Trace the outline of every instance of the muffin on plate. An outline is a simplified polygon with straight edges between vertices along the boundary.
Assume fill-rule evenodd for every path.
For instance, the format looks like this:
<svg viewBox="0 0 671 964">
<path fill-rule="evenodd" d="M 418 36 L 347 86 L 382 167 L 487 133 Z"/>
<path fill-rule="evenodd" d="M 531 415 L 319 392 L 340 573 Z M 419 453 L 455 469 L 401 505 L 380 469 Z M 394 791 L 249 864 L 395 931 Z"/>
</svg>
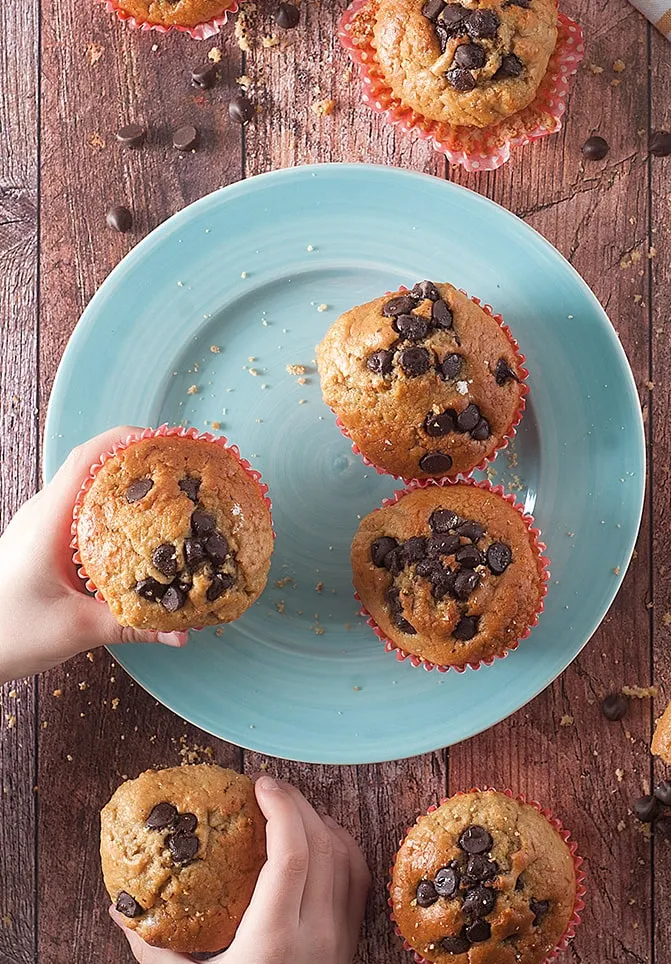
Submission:
<svg viewBox="0 0 671 964">
<path fill-rule="evenodd" d="M 75 561 L 82 564 L 81 576 L 89 578 L 88 587 L 97 590 L 121 625 L 165 632 L 233 621 L 243 614 L 265 588 L 273 545 L 270 508 L 258 475 L 239 456 L 236 449 L 226 447 L 225 440 L 188 431 L 164 428 L 129 440 L 103 459 L 85 482 L 75 508 L 74 535 Z"/>
<path fill-rule="evenodd" d="M 396 650 L 438 667 L 476 665 L 513 649 L 537 621 L 546 589 L 547 570 L 532 522 L 512 500 L 486 483 L 420 486 L 397 494 L 396 499 L 362 519 L 352 545 L 353 580 L 358 596 L 382 637 Z"/>
<path fill-rule="evenodd" d="M 137 778 L 121 784 L 101 813 L 101 859 L 105 886 L 118 911 L 127 918 L 126 925 L 137 932 L 148 944 L 183 953 L 208 953 L 228 948 L 251 898 L 260 871 L 265 861 L 265 821 L 256 801 L 252 782 L 246 776 L 209 764 L 146 771 Z"/>
<path fill-rule="evenodd" d="M 537 807 L 492 789 L 455 795 L 419 819 L 409 831 L 396 856 L 390 887 L 393 917 L 404 940 L 420 957 L 434 964 L 542 964 L 577 923 L 576 913 L 582 881 L 578 879 L 577 862 L 557 821 L 548 819 Z"/>
<path fill-rule="evenodd" d="M 522 414 L 525 394 L 523 359 L 501 319 L 451 285 L 425 281 L 348 310 L 335 321 L 316 350 L 324 399 L 338 417 L 342 428 L 367 460 L 380 470 L 406 479 L 452 476 L 467 473 L 493 456 L 497 449 L 506 444 Z"/>
</svg>

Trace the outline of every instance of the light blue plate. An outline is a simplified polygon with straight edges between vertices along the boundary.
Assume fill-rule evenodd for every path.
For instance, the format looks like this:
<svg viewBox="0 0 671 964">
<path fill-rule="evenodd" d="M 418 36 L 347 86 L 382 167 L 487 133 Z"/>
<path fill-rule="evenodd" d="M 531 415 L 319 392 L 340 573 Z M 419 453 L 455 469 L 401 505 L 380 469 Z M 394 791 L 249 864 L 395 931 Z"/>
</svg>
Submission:
<svg viewBox="0 0 671 964">
<path fill-rule="evenodd" d="M 326 165 L 273 172 L 218 191 L 171 218 L 135 248 L 113 272 L 85 310 L 64 355 L 51 396 L 45 436 L 45 474 L 50 478 L 75 444 L 115 424 L 188 423 L 207 430 L 214 421 L 263 474 L 273 498 L 277 541 L 268 588 L 256 605 L 219 638 L 213 629 L 197 634 L 182 652 L 150 645 L 116 648 L 114 656 L 142 686 L 175 712 L 220 738 L 263 753 L 315 763 L 363 763 L 412 756 L 466 739 L 512 713 L 545 688 L 575 658 L 602 620 L 624 577 L 639 526 L 644 490 L 644 436 L 635 385 L 620 343 L 600 305 L 579 276 L 548 242 L 503 208 L 459 186 L 416 173 L 362 165 Z M 321 400 L 313 348 L 340 312 L 383 292 L 424 279 L 453 282 L 501 311 L 529 359 L 531 400 L 512 452 L 502 452 L 494 464 L 496 479 L 517 493 L 544 532 L 553 572 L 545 612 L 530 638 L 505 660 L 476 672 L 431 674 L 389 656 L 359 616 L 352 592 L 348 550 L 359 520 L 396 488 L 357 459 Z M 306 365 L 305 385 L 286 370 L 288 365 Z"/>
</svg>

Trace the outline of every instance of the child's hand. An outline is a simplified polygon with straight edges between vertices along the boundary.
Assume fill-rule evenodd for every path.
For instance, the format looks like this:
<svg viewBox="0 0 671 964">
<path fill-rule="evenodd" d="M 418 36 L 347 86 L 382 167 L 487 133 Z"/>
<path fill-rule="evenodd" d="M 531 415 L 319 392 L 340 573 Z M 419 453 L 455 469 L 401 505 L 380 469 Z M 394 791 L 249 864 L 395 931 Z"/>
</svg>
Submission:
<svg viewBox="0 0 671 964">
<path fill-rule="evenodd" d="M 112 908 L 112 916 L 123 929 L 136 959 L 141 964 L 182 964 L 186 961 L 208 959 L 217 964 L 351 964 L 358 940 L 371 878 L 364 857 L 352 837 L 329 817 L 321 818 L 297 789 L 263 775 L 256 783 L 256 796 L 267 821 L 267 862 L 262 869 L 252 899 L 229 949 L 213 957 L 183 955 L 150 947 L 133 931 L 123 927 L 123 918 Z"/>
<path fill-rule="evenodd" d="M 134 429 L 121 427 L 109 431 L 74 449 L 50 483 L 40 492 L 19 509 L 0 538 L 0 683 L 46 670 L 78 653 L 101 645 L 124 642 L 160 642 L 175 646 L 184 645 L 186 633 L 159 634 L 123 628 L 117 623 L 107 606 L 87 595 L 72 560 L 70 529 L 75 498 L 84 479 L 101 454 Z"/>
</svg>

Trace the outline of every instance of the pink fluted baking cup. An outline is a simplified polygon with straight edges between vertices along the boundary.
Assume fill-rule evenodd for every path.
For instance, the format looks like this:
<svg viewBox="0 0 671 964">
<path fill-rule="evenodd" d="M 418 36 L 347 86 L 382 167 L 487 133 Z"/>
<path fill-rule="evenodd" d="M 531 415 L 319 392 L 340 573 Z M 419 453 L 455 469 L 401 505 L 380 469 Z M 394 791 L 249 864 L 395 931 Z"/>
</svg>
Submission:
<svg viewBox="0 0 671 964">
<path fill-rule="evenodd" d="M 254 469 L 248 461 L 242 457 L 237 445 L 229 445 L 226 436 L 216 436 L 210 433 L 200 433 L 197 429 L 178 426 L 170 426 L 166 423 L 155 430 L 148 428 L 139 433 L 132 433 L 115 444 L 110 451 L 102 453 L 98 461 L 91 466 L 89 474 L 84 481 L 77 495 L 74 505 L 70 547 L 73 551 L 73 562 L 77 568 L 79 577 L 84 581 L 88 591 L 94 594 L 97 600 L 105 602 L 104 595 L 96 586 L 86 571 L 80 555 L 77 534 L 77 526 L 84 498 L 89 490 L 98 472 L 107 461 L 118 453 L 145 439 L 163 437 L 178 437 L 210 442 L 223 448 L 237 460 L 246 473 L 255 483 L 270 513 L 272 526 L 272 505 L 268 493 L 268 485 L 261 481 L 261 473 Z"/>
<path fill-rule="evenodd" d="M 362 15 L 371 0 L 355 0 L 341 18 L 338 37 L 359 69 L 363 90 L 362 99 L 368 106 L 384 115 L 387 121 L 407 133 L 413 131 L 429 142 L 452 163 L 461 165 L 468 171 L 495 170 L 509 160 L 512 148 L 518 147 L 560 130 L 571 76 L 575 74 L 584 55 L 583 33 L 580 26 L 562 13 L 558 12 L 558 40 L 535 99 L 528 107 L 495 125 L 481 129 L 432 121 L 402 104 L 387 84 L 377 62 L 370 26 Z"/>
<path fill-rule="evenodd" d="M 533 518 L 525 513 L 522 505 L 516 502 L 514 496 L 506 494 L 502 485 L 494 486 L 486 480 L 478 481 L 471 478 L 453 480 L 448 479 L 436 480 L 416 480 L 404 489 L 396 491 L 392 497 L 385 499 L 376 511 L 397 504 L 405 497 L 418 489 L 436 486 L 444 488 L 457 485 L 467 485 L 479 488 L 501 497 L 517 511 L 524 522 L 531 538 L 532 545 L 536 553 L 540 584 L 540 597 L 539 606 L 531 622 L 525 631 L 501 653 L 483 659 L 458 666 L 454 665 L 439 665 L 407 652 L 389 639 L 363 604 L 358 592 L 354 593 L 355 599 L 362 604 L 358 614 L 366 618 L 367 623 L 384 646 L 386 653 L 394 652 L 398 661 L 409 660 L 412 666 L 417 667 L 421 666 L 427 671 L 435 670 L 442 674 L 451 670 L 461 674 L 468 669 L 477 670 L 483 666 L 491 666 L 498 660 L 505 659 L 509 653 L 515 651 L 521 642 L 529 636 L 532 630 L 537 624 L 544 609 L 550 575 L 550 560 L 545 554 L 546 546 L 540 539 L 540 530 L 535 527 Z"/>
<path fill-rule="evenodd" d="M 218 34 L 227 21 L 229 15 L 237 12 L 243 0 L 233 0 L 223 13 L 203 23 L 192 26 L 176 25 L 164 25 L 138 19 L 120 7 L 117 0 L 98 0 L 105 5 L 107 11 L 114 14 L 131 29 L 143 31 L 154 31 L 165 34 L 175 31 L 188 34 L 192 39 L 201 40 L 210 38 Z"/>
<path fill-rule="evenodd" d="M 499 790 L 490 787 L 476 788 L 466 791 L 458 791 L 450 797 L 442 798 L 439 803 L 431 806 L 426 811 L 427 815 L 436 811 L 440 806 L 456 797 L 468 794 L 491 791 L 500 793 L 523 804 L 531 806 L 538 811 L 559 834 L 566 844 L 571 854 L 575 870 L 576 890 L 573 913 L 563 936 L 551 954 L 544 960 L 543 964 L 551 964 L 562 951 L 566 949 L 575 936 L 576 931 L 581 922 L 581 913 L 585 907 L 586 885 L 586 875 L 582 869 L 583 859 L 577 852 L 577 843 L 571 839 L 570 831 L 566 830 L 560 820 L 549 810 L 536 801 L 526 799 L 523 795 L 515 794 L 509 789 Z M 394 917 L 391 890 L 395 859 L 390 870 L 390 879 L 386 887 L 389 893 L 388 904 L 395 933 L 403 942 L 404 949 L 413 954 L 415 964 L 432 964 L 411 947 L 401 932 Z M 418 817 L 416 823 L 422 818 Z M 408 833 L 413 828 L 408 828 Z"/>
<path fill-rule="evenodd" d="M 463 289 L 457 289 L 479 307 L 490 317 L 495 320 L 508 339 L 515 353 L 520 387 L 520 403 L 509 426 L 504 433 L 498 446 L 478 464 L 467 473 L 459 472 L 445 475 L 444 478 L 451 480 L 468 477 L 474 471 L 483 470 L 495 459 L 499 452 L 507 447 L 516 434 L 517 427 L 521 421 L 526 408 L 526 399 L 530 390 L 526 380 L 530 374 L 525 366 L 526 357 L 520 350 L 519 345 L 501 314 L 495 313 L 491 305 L 484 303 L 478 298 L 470 295 Z M 397 479 L 401 478 L 378 466 L 365 455 L 354 441 L 337 413 L 332 409 L 336 419 L 336 423 L 341 432 L 352 444 L 352 450 L 355 455 L 359 456 L 366 465 L 372 468 L 380 475 L 389 475 L 393 478 Z M 403 482 L 408 485 L 420 480 L 409 478 L 403 478 Z M 403 285 L 399 291 L 409 290 Z"/>
</svg>

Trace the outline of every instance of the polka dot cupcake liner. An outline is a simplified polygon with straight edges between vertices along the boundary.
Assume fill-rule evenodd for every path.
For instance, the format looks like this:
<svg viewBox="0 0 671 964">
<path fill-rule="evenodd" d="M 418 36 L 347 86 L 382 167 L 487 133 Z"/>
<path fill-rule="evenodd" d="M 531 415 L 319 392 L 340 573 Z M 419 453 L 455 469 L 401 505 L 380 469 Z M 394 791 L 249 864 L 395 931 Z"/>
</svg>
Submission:
<svg viewBox="0 0 671 964">
<path fill-rule="evenodd" d="M 447 473 L 444 478 L 451 480 L 467 478 L 474 471 L 483 470 L 495 459 L 499 452 L 507 448 L 514 437 L 526 409 L 526 400 L 530 390 L 526 380 L 529 374 L 526 364 L 526 356 L 520 351 L 520 347 L 502 316 L 494 311 L 491 305 L 484 303 L 478 298 L 470 295 L 463 289 L 457 289 L 479 307 L 491 318 L 496 321 L 506 336 L 516 356 L 516 366 L 521 392 L 519 405 L 509 426 L 502 435 L 499 445 L 479 463 L 468 472 Z M 380 467 L 363 454 L 339 416 L 334 410 L 337 425 L 344 437 L 351 442 L 352 452 L 361 458 L 364 463 L 381 475 L 390 475 L 395 479 L 401 478 Z M 409 485 L 422 480 L 410 478 L 402 478 L 404 484 Z M 399 290 L 409 290 L 403 285 Z M 391 295 L 392 291 L 385 294 Z"/>
<path fill-rule="evenodd" d="M 132 433 L 115 444 L 111 450 L 102 453 L 98 461 L 90 467 L 89 474 L 83 482 L 74 503 L 70 547 L 73 551 L 72 559 L 77 568 L 79 577 L 84 581 L 86 588 L 100 602 L 105 602 L 104 596 L 87 573 L 80 554 L 78 542 L 78 523 L 84 499 L 102 466 L 110 459 L 139 442 L 152 438 L 178 437 L 207 442 L 222 448 L 235 458 L 244 471 L 255 484 L 271 516 L 272 526 L 272 505 L 268 493 L 268 485 L 262 481 L 261 473 L 254 469 L 248 461 L 242 457 L 237 446 L 228 444 L 228 439 L 224 436 L 216 436 L 210 433 L 200 433 L 197 429 L 163 424 L 157 429 L 146 428 L 138 433 Z M 202 627 L 191 627 L 196 630 Z"/>
<path fill-rule="evenodd" d="M 560 836 L 569 849 L 575 869 L 576 891 L 573 912 L 564 934 L 549 956 L 544 959 L 543 964 L 550 964 L 557 959 L 558 955 L 566 949 L 574 938 L 582 919 L 581 914 L 585 907 L 586 885 L 586 876 L 582 868 L 584 861 L 577 851 L 577 843 L 571 839 L 571 834 L 554 814 L 535 800 L 529 800 L 522 795 L 516 794 L 510 789 L 498 790 L 491 787 L 480 788 L 476 787 L 468 791 L 460 791 L 449 797 L 442 798 L 439 803 L 431 806 L 426 810 L 426 815 L 433 813 L 442 805 L 450 800 L 468 793 L 477 793 L 489 791 L 499 792 L 511 799 L 532 807 L 540 813 Z M 402 940 L 404 949 L 413 955 L 415 964 L 432 964 L 411 947 L 401 932 L 394 916 L 391 895 L 392 879 L 396 858 L 390 869 L 390 877 L 387 887 L 389 893 L 388 904 L 390 911 L 390 919 L 393 925 L 395 934 Z M 418 817 L 416 823 L 422 818 Z M 408 833 L 413 828 L 408 828 Z M 403 843 L 401 839 L 399 846 Z"/>
<path fill-rule="evenodd" d="M 539 605 L 533 618 L 523 633 L 514 641 L 507 646 L 504 652 L 460 665 L 440 665 L 406 651 L 387 636 L 363 604 L 358 592 L 354 593 L 356 600 L 362 604 L 358 614 L 365 617 L 368 625 L 383 645 L 386 652 L 394 654 L 399 663 L 408 660 L 413 667 L 422 667 L 425 671 L 444 673 L 451 671 L 461 674 L 469 669 L 476 671 L 485 666 L 492 666 L 498 660 L 505 659 L 509 653 L 515 651 L 523 640 L 527 639 L 537 624 L 544 609 L 550 575 L 550 561 L 546 554 L 546 546 L 541 540 L 540 530 L 535 527 L 533 517 L 525 513 L 523 506 L 515 500 L 514 496 L 507 494 L 501 485 L 494 486 L 486 480 L 478 481 L 471 478 L 455 480 L 416 480 L 404 489 L 396 491 L 393 496 L 384 500 L 379 508 L 374 511 L 393 506 L 415 491 L 433 486 L 444 488 L 457 485 L 468 485 L 482 489 L 502 498 L 518 512 L 527 529 L 537 561 L 540 595 Z"/>
<path fill-rule="evenodd" d="M 116 0 L 97 0 L 105 5 L 107 12 L 114 14 L 131 29 L 142 31 L 153 31 L 164 34 L 174 32 L 187 33 L 193 40 L 203 40 L 211 38 L 217 35 L 226 23 L 230 14 L 236 13 L 244 0 L 233 0 L 220 15 L 210 20 L 193 26 L 176 25 L 166 25 L 143 20 L 135 17 L 122 8 Z"/>
<path fill-rule="evenodd" d="M 359 70 L 363 89 L 362 100 L 374 110 L 383 114 L 387 121 L 407 133 L 414 132 L 421 138 L 430 142 L 437 151 L 445 155 L 450 163 L 460 165 L 469 171 L 487 171 L 497 169 L 509 160 L 512 150 L 560 130 L 569 92 L 569 83 L 584 56 L 583 34 L 580 26 L 563 13 L 558 13 L 558 40 L 535 99 L 529 106 L 496 124 L 482 129 L 433 121 L 401 103 L 388 85 L 378 62 L 372 34 L 372 19 L 369 15 L 372 0 L 355 0 L 341 18 L 338 36 Z"/>
</svg>

